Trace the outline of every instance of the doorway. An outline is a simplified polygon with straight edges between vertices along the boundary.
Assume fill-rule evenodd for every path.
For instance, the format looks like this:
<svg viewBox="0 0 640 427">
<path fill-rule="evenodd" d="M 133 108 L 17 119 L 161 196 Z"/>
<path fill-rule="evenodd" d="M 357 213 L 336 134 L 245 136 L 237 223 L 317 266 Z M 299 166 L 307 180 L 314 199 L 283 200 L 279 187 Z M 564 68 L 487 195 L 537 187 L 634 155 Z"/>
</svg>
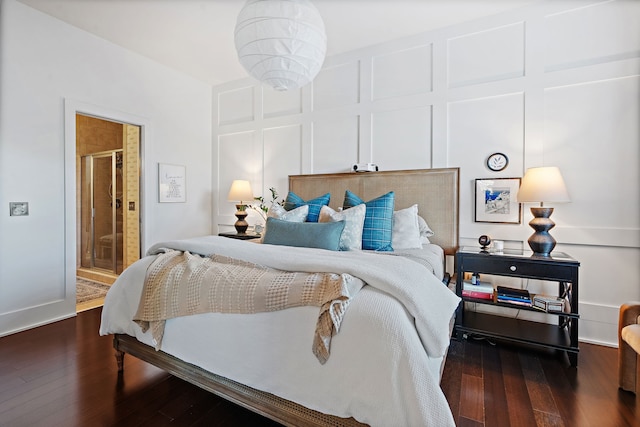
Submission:
<svg viewBox="0 0 640 427">
<path fill-rule="evenodd" d="M 112 283 L 125 268 L 140 258 L 140 127 L 76 113 L 76 248 L 76 270 L 77 284 L 92 281 L 108 285 Z M 80 301 L 79 292 L 76 300 Z"/>
</svg>

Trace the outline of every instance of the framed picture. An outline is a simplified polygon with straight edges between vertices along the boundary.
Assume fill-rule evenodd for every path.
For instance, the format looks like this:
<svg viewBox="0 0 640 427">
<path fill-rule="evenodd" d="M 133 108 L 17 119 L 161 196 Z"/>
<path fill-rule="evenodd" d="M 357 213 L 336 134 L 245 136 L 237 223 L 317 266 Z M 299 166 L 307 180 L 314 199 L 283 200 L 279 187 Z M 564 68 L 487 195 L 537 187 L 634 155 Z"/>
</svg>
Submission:
<svg viewBox="0 0 640 427">
<path fill-rule="evenodd" d="M 186 202 L 186 170 L 185 166 L 165 164 L 159 163 L 159 203 Z"/>
<path fill-rule="evenodd" d="M 498 178 L 494 179 L 475 179 L 475 222 L 504 223 L 521 224 L 521 204 L 517 202 L 517 193 L 519 189 L 521 178 Z"/>
</svg>

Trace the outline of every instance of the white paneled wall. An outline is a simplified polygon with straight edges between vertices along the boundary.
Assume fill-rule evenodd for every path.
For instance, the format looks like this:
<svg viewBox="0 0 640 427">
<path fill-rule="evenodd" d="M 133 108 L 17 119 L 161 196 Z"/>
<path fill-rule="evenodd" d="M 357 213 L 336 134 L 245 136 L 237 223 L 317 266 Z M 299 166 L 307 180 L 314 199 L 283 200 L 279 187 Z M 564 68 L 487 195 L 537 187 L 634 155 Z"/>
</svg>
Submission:
<svg viewBox="0 0 640 427">
<path fill-rule="evenodd" d="M 612 190 L 633 183 L 637 184 L 639 179 L 638 168 L 628 167 L 638 163 L 640 156 L 640 129 L 639 125 L 640 111 L 638 100 L 640 77 L 636 76 L 616 78 L 550 88 L 545 91 L 545 157 L 553 158 L 562 169 L 571 169 L 572 173 L 566 178 L 572 190 L 572 203 L 562 207 L 558 214 L 570 220 L 573 227 L 601 227 L 623 230 L 636 227 L 640 212 L 637 194 L 625 194 L 626 192 Z M 611 236 L 612 240 L 606 243 L 613 245 L 626 240 L 624 235 L 615 232 Z M 581 215 L 581 213 L 593 209 L 595 200 L 600 208 L 597 215 Z M 579 242 L 580 236 L 571 239 Z M 579 162 L 574 161 L 576 156 L 580 158 Z"/>
<path fill-rule="evenodd" d="M 373 56 L 371 69 L 372 79 L 372 98 L 376 100 L 432 91 L 432 44 L 425 45 Z"/>
<path fill-rule="evenodd" d="M 234 206 L 225 199 L 232 179 L 251 178 L 255 194 L 269 197 L 268 188 L 275 186 L 284 197 L 288 174 L 342 172 L 357 162 L 375 162 L 383 170 L 459 166 L 461 170 L 461 244 L 476 244 L 478 234 L 487 234 L 506 241 L 508 246 L 523 247 L 532 231 L 527 224 L 531 217 L 528 205 L 524 206 L 521 224 L 474 223 L 474 179 L 497 177 L 521 177 L 528 166 L 559 165 L 572 195 L 572 203 L 555 206 L 557 250 L 571 254 L 582 262 L 580 289 L 580 336 L 583 340 L 616 345 L 617 307 L 626 300 L 640 298 L 640 2 L 624 0 L 602 1 L 587 0 L 542 2 L 514 11 L 330 57 L 312 85 L 290 93 L 279 93 L 248 79 L 214 87 L 213 141 L 214 224 L 228 228 L 234 221 Z M 490 172 L 484 162 L 492 152 L 503 152 L 510 158 L 509 166 L 501 172 Z M 254 215 L 249 222 L 260 220 Z"/>
<path fill-rule="evenodd" d="M 457 37 L 448 40 L 448 79 L 450 88 L 473 85 L 493 81 L 497 81 L 525 76 L 525 66 L 524 62 L 525 50 L 524 38 L 525 34 L 525 25 L 523 21 L 518 23 L 467 34 Z"/>
<path fill-rule="evenodd" d="M 314 173 L 331 173 L 344 168 L 344 159 L 352 158 L 356 158 L 358 154 L 359 128 L 359 117 L 355 114 L 342 117 L 321 117 L 314 121 L 312 129 L 313 140 L 312 143 L 312 160 L 314 167 Z"/>
<path fill-rule="evenodd" d="M 265 118 L 271 118 L 295 115 L 302 112 L 302 100 L 300 91 L 285 91 L 281 92 L 270 90 L 263 92 L 263 113 Z"/>
<path fill-rule="evenodd" d="M 263 134 L 264 150 L 263 154 L 264 174 L 264 179 L 269 185 L 265 188 L 274 187 L 283 191 L 287 188 L 288 183 L 287 180 L 288 175 L 301 174 L 300 162 L 299 160 L 302 156 L 302 127 L 298 124 L 264 129 Z M 257 196 L 262 195 L 260 183 L 262 168 L 256 168 L 255 189 Z M 270 193 L 263 193 L 270 196 Z"/>
<path fill-rule="evenodd" d="M 546 56 L 545 70 L 549 72 L 564 69 L 585 67 L 585 66 L 638 57 L 638 47 L 640 21 L 637 2 L 633 0 L 621 0 L 612 2 L 606 1 L 567 10 L 562 10 L 545 16 L 544 21 L 545 52 Z"/>
<path fill-rule="evenodd" d="M 448 146 L 450 159 L 462 159 L 458 164 L 466 166 L 461 168 L 461 198 L 460 202 L 461 236 L 473 236 L 478 232 L 474 221 L 475 179 L 491 177 L 502 178 L 520 177 L 523 169 L 522 153 L 524 138 L 523 131 L 524 111 L 523 92 L 490 97 L 476 98 L 448 103 Z M 503 171 L 490 173 L 482 160 L 493 152 L 507 153 L 509 160 L 509 166 Z M 492 229 L 486 229 L 482 232 L 497 237 L 501 235 L 503 230 L 520 226 L 515 225 L 486 225 Z"/>
<path fill-rule="evenodd" d="M 235 123 L 254 121 L 254 87 L 250 86 L 241 88 L 220 94 L 218 101 L 219 105 L 218 112 L 218 123 L 221 125 L 227 125 Z"/>
<path fill-rule="evenodd" d="M 318 75 L 315 80 L 314 86 L 323 89 L 314 91 L 313 102 L 313 108 L 317 111 L 357 104 L 360 98 L 360 87 L 359 83 L 360 69 L 358 61 L 351 61 L 346 63 L 325 67 Z"/>
<path fill-rule="evenodd" d="M 384 165 L 384 170 L 419 169 L 431 164 L 431 106 L 423 106 L 425 107 L 396 110 L 375 112 L 371 114 L 371 146 L 372 158 L 385 159 L 378 161 Z"/>
</svg>

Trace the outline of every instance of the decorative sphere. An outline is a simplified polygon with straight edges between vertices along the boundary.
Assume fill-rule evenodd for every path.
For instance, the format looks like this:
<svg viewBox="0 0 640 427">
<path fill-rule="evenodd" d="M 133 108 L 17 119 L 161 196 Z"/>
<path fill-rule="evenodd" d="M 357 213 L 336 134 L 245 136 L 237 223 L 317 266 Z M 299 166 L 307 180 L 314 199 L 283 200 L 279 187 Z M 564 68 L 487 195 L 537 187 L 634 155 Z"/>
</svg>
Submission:
<svg viewBox="0 0 640 427">
<path fill-rule="evenodd" d="M 484 248 L 490 245 L 491 241 L 491 239 L 489 236 L 485 235 L 481 235 L 478 240 L 479 244 Z"/>
</svg>

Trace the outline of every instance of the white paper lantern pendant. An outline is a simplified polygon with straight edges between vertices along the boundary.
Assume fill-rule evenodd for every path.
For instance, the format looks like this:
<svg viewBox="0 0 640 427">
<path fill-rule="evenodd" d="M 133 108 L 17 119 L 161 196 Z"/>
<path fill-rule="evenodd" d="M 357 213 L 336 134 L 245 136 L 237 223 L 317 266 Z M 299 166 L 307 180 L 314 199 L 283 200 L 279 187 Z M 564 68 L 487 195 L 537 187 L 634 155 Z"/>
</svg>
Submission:
<svg viewBox="0 0 640 427">
<path fill-rule="evenodd" d="M 242 65 L 251 76 L 281 91 L 299 88 L 311 82 L 321 69 L 325 57 L 327 40 L 323 21 L 317 9 L 309 0 L 248 0 L 238 15 L 235 31 L 235 44 L 239 60 Z"/>
</svg>

